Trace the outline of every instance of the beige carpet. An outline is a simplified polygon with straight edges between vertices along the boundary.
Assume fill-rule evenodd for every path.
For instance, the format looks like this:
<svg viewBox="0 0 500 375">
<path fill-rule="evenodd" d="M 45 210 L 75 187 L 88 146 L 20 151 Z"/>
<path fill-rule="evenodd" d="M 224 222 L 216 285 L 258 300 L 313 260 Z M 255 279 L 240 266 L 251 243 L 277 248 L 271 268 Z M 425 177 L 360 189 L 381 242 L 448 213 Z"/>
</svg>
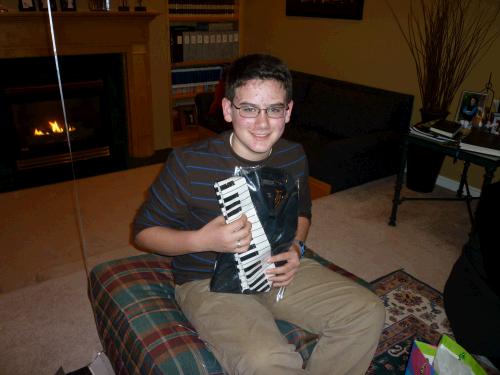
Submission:
<svg viewBox="0 0 500 375">
<path fill-rule="evenodd" d="M 0 375 L 45 374 L 53 375 L 61 365 L 67 372 L 87 365 L 101 348 L 86 294 L 85 274 L 82 269 L 79 240 L 72 195 L 72 183 L 63 183 L 11 193 L 0 194 L 2 213 L 0 220 L 0 285 L 3 292 L 0 296 Z M 470 229 L 465 204 L 457 202 L 405 202 L 400 206 L 397 227 L 388 226 L 395 177 L 390 177 L 313 201 L 313 223 L 307 244 L 326 258 L 369 281 L 397 269 L 401 268 L 441 291 L 453 263 L 457 257 Z M 129 225 L 145 191 L 159 170 L 159 164 L 81 180 L 77 183 L 83 226 L 84 240 L 92 265 L 105 260 L 137 253 L 129 244 Z M 443 189 L 437 189 L 433 195 L 453 194 Z"/>
</svg>

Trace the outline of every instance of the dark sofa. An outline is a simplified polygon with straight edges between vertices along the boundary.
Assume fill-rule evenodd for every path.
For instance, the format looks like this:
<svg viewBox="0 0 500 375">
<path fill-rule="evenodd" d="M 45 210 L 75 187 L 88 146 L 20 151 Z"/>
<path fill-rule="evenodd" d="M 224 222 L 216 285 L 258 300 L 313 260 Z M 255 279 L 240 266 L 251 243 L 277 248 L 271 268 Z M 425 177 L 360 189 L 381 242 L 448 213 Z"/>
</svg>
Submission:
<svg viewBox="0 0 500 375">
<path fill-rule="evenodd" d="M 402 136 L 408 131 L 413 105 L 413 96 L 296 71 L 292 71 L 293 81 L 293 94 L 294 106 L 290 123 L 286 127 L 284 138 L 298 142 L 302 144 L 308 157 L 311 176 L 328 183 L 332 186 L 332 193 L 397 173 L 399 164 L 400 144 Z M 203 106 L 203 100 L 209 108 L 213 96 L 203 94 L 203 98 L 197 97 L 198 116 L 200 124 L 217 132 L 229 129 L 231 125 L 224 122 L 221 116 L 207 116 L 207 111 Z"/>
</svg>

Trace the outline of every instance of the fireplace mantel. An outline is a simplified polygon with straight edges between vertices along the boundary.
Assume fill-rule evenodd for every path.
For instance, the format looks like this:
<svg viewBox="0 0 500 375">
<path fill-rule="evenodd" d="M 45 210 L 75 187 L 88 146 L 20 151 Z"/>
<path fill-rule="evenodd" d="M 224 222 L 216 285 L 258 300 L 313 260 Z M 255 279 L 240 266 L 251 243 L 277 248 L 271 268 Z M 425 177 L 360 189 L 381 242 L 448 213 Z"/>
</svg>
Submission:
<svg viewBox="0 0 500 375">
<path fill-rule="evenodd" d="M 54 12 L 53 16 L 58 55 L 98 54 L 103 53 L 120 53 L 124 55 L 126 77 L 124 77 L 127 90 L 127 109 L 130 157 L 143 157 L 152 155 L 154 151 L 150 69 L 148 45 L 149 33 L 149 22 L 159 14 L 152 12 Z M 0 13 L 0 58 L 36 57 L 53 55 L 48 13 L 37 12 L 31 13 Z M 10 72 L 1 72 L 2 75 Z"/>
</svg>

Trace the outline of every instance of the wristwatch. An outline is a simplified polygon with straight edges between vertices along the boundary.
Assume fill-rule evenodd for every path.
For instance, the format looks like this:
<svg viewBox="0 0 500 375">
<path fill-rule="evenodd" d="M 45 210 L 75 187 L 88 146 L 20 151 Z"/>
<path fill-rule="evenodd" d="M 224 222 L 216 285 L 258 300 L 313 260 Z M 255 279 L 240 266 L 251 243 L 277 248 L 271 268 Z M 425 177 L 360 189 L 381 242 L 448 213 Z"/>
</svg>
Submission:
<svg viewBox="0 0 500 375">
<path fill-rule="evenodd" d="M 305 243 L 302 241 L 297 239 L 293 241 L 299 246 L 300 252 L 300 258 L 302 258 L 305 254 Z"/>
</svg>

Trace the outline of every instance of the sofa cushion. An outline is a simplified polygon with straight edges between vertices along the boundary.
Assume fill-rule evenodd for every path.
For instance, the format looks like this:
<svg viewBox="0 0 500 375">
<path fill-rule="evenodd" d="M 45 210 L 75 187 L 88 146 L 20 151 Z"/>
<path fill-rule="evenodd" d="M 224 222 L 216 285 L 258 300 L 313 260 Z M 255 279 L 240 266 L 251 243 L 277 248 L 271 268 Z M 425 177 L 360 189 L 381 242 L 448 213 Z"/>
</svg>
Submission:
<svg viewBox="0 0 500 375">
<path fill-rule="evenodd" d="M 337 137 L 350 137 L 388 129 L 396 130 L 403 133 L 407 131 L 411 115 L 413 100 L 413 96 L 377 88 L 296 71 L 292 71 L 294 90 L 294 108 L 291 121 L 298 126 L 322 132 Z"/>
<path fill-rule="evenodd" d="M 152 254 L 145 254 L 103 263 L 93 268 L 90 274 L 89 296 L 95 314 L 98 334 L 117 375 L 124 374 L 224 374 L 218 362 L 202 341 L 198 337 L 197 333 L 181 311 L 174 298 L 174 287 L 170 265 L 170 258 Z M 291 323 L 277 320 L 276 324 L 286 338 L 307 361 L 317 341 L 317 335 L 312 334 Z M 315 259 L 327 267 L 367 287 L 369 284 L 308 250 L 306 256 Z"/>
<path fill-rule="evenodd" d="M 301 103 L 301 116 L 300 121 L 307 127 L 316 130 L 327 130 L 332 136 L 343 137 L 349 137 L 366 134 L 387 128 L 391 115 L 390 109 L 386 107 L 382 111 L 379 107 L 386 104 L 377 94 L 350 88 L 341 88 L 320 82 L 316 82 L 310 89 L 307 101 Z"/>
</svg>

